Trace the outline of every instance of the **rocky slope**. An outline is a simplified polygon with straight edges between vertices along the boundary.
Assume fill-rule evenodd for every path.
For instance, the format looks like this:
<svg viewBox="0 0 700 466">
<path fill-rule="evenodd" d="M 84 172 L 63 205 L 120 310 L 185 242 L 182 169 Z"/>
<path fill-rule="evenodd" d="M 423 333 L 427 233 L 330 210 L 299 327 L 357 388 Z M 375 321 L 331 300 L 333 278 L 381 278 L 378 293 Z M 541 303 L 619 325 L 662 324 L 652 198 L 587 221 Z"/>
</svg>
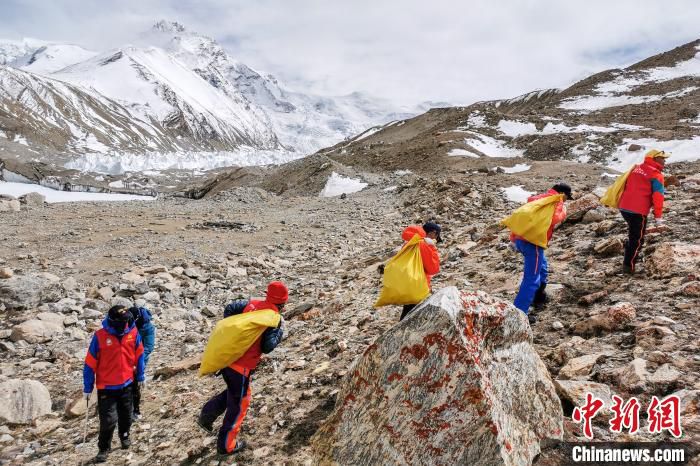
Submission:
<svg viewBox="0 0 700 466">
<path fill-rule="evenodd" d="M 153 377 L 144 400 L 145 419 L 133 427 L 134 448 L 128 452 L 114 451 L 109 464 L 229 464 L 214 453 L 213 438 L 195 428 L 195 416 L 208 397 L 221 389 L 222 380 L 196 377 L 196 362 L 208 334 L 228 301 L 239 295 L 261 295 L 268 280 L 281 279 L 289 283 L 291 302 L 285 314 L 288 335 L 282 346 L 266 357 L 253 379 L 253 403 L 242 433 L 252 446 L 237 459 L 243 464 L 307 464 L 314 461 L 309 439 L 336 406 L 336 396 L 353 361 L 397 323 L 399 308 L 371 309 L 381 281 L 376 267 L 395 252 L 403 225 L 432 217 L 445 225 L 441 273 L 433 280 L 436 291 L 453 285 L 464 291 L 482 290 L 510 302 L 520 280 L 521 258 L 508 248 L 508 234 L 496 225 L 517 203 L 508 202 L 500 188 L 518 184 L 541 191 L 560 179 L 571 180 L 580 198 L 569 205 L 571 219 L 557 231 L 548 253 L 552 269 L 549 290 L 553 300 L 532 328 L 535 347 L 553 379 L 564 411 L 564 440 L 582 440 L 581 426 L 571 421 L 571 412 L 588 389 L 604 396 L 638 396 L 644 407 L 652 395 L 678 394 L 683 400 L 682 424 L 686 440 L 700 440 L 697 318 L 698 296 L 700 163 L 669 165 L 667 229 L 650 232 L 640 275 L 630 278 L 619 274 L 625 225 L 618 213 L 600 207 L 588 193 L 609 182 L 601 169 L 584 164 L 534 161 L 528 171 L 513 173 L 495 171 L 492 158 L 468 159 L 469 169 L 428 176 L 420 173 L 378 172 L 368 188 L 347 198 L 297 197 L 290 191 L 281 196 L 253 187 L 214 191 L 200 201 L 166 198 L 150 203 L 100 204 L 55 204 L 2 214 L 0 250 L 0 280 L 1 322 L 0 383 L 26 379 L 42 382 L 51 396 L 51 413 L 46 414 L 45 392 L 35 387 L 36 410 L 14 413 L 22 418 L 39 416 L 30 427 L 2 421 L 2 459 L 9 464 L 76 464 L 95 455 L 96 418 L 91 419 L 88 445 L 82 446 L 82 412 L 74 400 L 80 393 L 80 371 L 89 336 L 111 303 L 135 300 L 146 303 L 155 313 L 160 336 L 148 373 Z M 642 413 L 642 429 L 637 436 L 611 434 L 602 415 L 594 420 L 595 439 L 668 439 L 670 434 L 648 435 Z M 557 465 L 557 444 L 547 447 L 534 462 Z M 498 160 L 508 168 L 515 161 Z"/>
</svg>

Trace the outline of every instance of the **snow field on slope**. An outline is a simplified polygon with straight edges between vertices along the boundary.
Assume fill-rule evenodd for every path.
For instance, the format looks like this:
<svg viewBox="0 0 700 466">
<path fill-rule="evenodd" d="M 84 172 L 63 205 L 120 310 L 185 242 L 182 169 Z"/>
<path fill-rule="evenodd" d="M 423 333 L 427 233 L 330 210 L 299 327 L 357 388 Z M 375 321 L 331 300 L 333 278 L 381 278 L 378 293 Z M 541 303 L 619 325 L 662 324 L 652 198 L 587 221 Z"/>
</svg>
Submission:
<svg viewBox="0 0 700 466">
<path fill-rule="evenodd" d="M 96 202 L 146 200 L 150 201 L 155 199 L 155 197 L 125 194 L 99 193 L 61 191 L 52 189 L 35 184 L 11 182 L 0 181 L 0 194 L 10 195 L 15 197 L 34 192 L 44 195 L 47 203 L 72 202 Z"/>
<path fill-rule="evenodd" d="M 523 203 L 527 202 L 527 199 L 534 194 L 534 192 L 526 191 L 522 185 L 517 185 L 504 188 L 500 188 L 504 196 L 510 201 L 518 203 Z"/>
<path fill-rule="evenodd" d="M 480 156 L 473 152 L 469 151 L 465 149 L 454 148 L 449 151 L 447 155 L 450 156 L 468 157 L 475 158 L 480 158 L 478 157 Z"/>
<path fill-rule="evenodd" d="M 339 196 L 343 194 L 351 194 L 360 191 L 369 185 L 358 178 L 353 178 L 345 177 L 334 172 L 332 172 L 323 189 L 320 194 L 321 197 L 332 197 Z"/>
<path fill-rule="evenodd" d="M 502 169 L 505 173 L 510 174 L 518 173 L 528 171 L 531 167 L 530 165 L 526 164 L 517 164 L 511 167 L 501 167 L 503 166 L 497 167 Z"/>
<path fill-rule="evenodd" d="M 642 163 L 646 152 L 652 149 L 664 150 L 672 155 L 666 160 L 669 163 L 700 160 L 700 136 L 696 136 L 691 139 L 683 140 L 678 140 L 660 141 L 653 139 L 624 139 L 623 144 L 619 146 L 609 159 L 607 167 L 620 171 L 625 171 L 635 164 Z M 631 152 L 627 150 L 630 144 L 638 144 L 644 148 L 639 151 Z"/>
<path fill-rule="evenodd" d="M 524 155 L 524 151 L 507 147 L 505 142 L 490 137 L 485 135 L 478 134 L 474 134 L 475 137 L 466 138 L 464 142 L 476 150 L 489 157 L 502 157 L 506 158 L 511 157 L 521 157 Z"/>
<path fill-rule="evenodd" d="M 517 137 L 525 135 L 547 135 L 565 133 L 576 133 L 589 132 L 608 133 L 623 130 L 642 130 L 646 128 L 638 126 L 618 123 L 613 123 L 606 127 L 582 124 L 572 127 L 559 123 L 548 122 L 542 130 L 538 130 L 534 123 L 529 123 L 511 120 L 500 120 L 498 124 L 498 129 L 507 136 L 512 137 Z"/>
<path fill-rule="evenodd" d="M 111 155 L 105 154 L 86 154 L 65 164 L 65 168 L 88 172 L 117 175 L 129 172 L 159 171 L 170 170 L 186 170 L 205 171 L 218 168 L 237 166 L 253 166 L 282 164 L 302 157 L 301 153 L 282 151 L 262 151 L 250 148 L 245 148 L 237 152 L 166 153 L 128 154 Z"/>
<path fill-rule="evenodd" d="M 680 78 L 700 77 L 700 46 L 696 48 L 699 52 L 691 59 L 676 63 L 673 67 L 658 67 L 645 70 L 622 70 L 613 80 L 598 84 L 594 89 L 594 94 L 565 100 L 561 103 L 560 108 L 572 110 L 593 111 L 616 106 L 641 104 L 658 101 L 663 99 L 681 97 L 697 89 L 697 87 L 693 86 L 667 93 L 663 95 L 638 95 L 632 96 L 626 95 L 643 85 L 664 82 Z"/>
</svg>

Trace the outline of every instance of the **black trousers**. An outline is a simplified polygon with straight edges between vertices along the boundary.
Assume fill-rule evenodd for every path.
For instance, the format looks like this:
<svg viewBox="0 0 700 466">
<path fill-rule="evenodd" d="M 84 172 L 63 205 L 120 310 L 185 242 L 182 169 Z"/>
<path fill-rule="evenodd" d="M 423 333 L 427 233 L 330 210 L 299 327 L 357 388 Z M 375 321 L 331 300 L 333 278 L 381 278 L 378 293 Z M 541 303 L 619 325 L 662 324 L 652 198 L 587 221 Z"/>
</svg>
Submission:
<svg viewBox="0 0 700 466">
<path fill-rule="evenodd" d="M 140 410 L 141 392 L 138 383 L 134 382 L 132 385 L 132 394 L 133 414 L 140 414 Z M 133 380 L 136 381 L 136 377 L 135 374 Z"/>
<path fill-rule="evenodd" d="M 624 264 L 631 267 L 633 271 L 643 245 L 647 226 L 647 217 L 640 214 L 623 211 L 621 213 L 628 226 L 629 234 L 624 256 Z"/>
<path fill-rule="evenodd" d="M 98 390 L 98 410 L 100 423 L 100 427 L 98 441 L 98 447 L 100 451 L 109 450 L 111 447 L 111 443 L 114 431 L 118 424 L 119 440 L 127 439 L 132 421 L 133 408 L 132 401 L 132 385 L 120 389 L 114 390 Z"/>
</svg>

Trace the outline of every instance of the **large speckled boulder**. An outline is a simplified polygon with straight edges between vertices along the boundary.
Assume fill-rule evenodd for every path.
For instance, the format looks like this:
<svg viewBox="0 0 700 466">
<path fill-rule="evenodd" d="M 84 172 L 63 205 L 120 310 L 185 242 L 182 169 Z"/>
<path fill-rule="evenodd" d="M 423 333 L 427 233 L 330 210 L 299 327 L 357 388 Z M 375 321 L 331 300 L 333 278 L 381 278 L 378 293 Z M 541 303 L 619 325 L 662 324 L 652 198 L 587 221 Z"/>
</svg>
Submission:
<svg viewBox="0 0 700 466">
<path fill-rule="evenodd" d="M 481 292 L 460 292 L 452 286 L 436 293 L 370 346 L 356 362 L 343 382 L 334 411 L 311 440 L 318 464 L 363 465 L 377 464 L 484 465 L 527 465 L 540 452 L 540 440 L 548 438 L 562 439 L 563 417 L 561 405 L 548 371 L 532 346 L 532 334 L 525 316 L 510 304 Z"/>
<path fill-rule="evenodd" d="M 700 245 L 696 244 L 680 243 L 663 243 L 658 246 L 654 252 L 649 258 L 645 264 L 648 270 L 652 275 L 662 277 L 669 277 L 696 273 L 700 267 Z"/>
</svg>

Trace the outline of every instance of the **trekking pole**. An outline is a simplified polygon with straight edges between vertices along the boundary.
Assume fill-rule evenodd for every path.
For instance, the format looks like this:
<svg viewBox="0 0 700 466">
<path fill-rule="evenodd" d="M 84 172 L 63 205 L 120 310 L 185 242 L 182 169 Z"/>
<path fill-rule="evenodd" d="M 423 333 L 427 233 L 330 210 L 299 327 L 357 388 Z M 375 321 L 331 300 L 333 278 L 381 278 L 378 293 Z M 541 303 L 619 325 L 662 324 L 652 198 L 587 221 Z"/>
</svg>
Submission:
<svg viewBox="0 0 700 466">
<path fill-rule="evenodd" d="M 90 409 L 89 400 L 90 402 L 89 397 L 86 401 L 86 413 L 84 426 L 83 447 L 85 446 L 87 439 L 88 428 L 89 414 L 89 407 Z M 84 463 L 83 459 L 81 454 L 81 458 L 80 465 L 82 466 Z"/>
<path fill-rule="evenodd" d="M 86 443 L 88 427 L 89 415 L 89 397 L 86 401 L 86 414 L 84 426 L 84 431 L 83 444 L 85 444 Z"/>
</svg>

